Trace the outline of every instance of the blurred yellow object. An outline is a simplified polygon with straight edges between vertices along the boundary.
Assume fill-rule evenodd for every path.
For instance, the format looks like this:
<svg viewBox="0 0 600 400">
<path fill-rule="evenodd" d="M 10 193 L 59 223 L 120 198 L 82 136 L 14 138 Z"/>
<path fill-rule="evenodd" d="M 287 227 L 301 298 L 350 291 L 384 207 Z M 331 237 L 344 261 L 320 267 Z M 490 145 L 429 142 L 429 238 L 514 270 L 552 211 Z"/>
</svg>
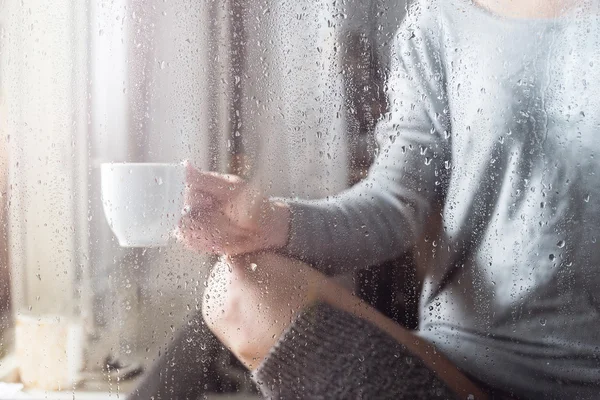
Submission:
<svg viewBox="0 0 600 400">
<path fill-rule="evenodd" d="M 28 388 L 33 388 L 45 390 L 62 390 L 71 388 L 78 383 L 78 375 L 83 363 L 82 348 L 82 329 L 81 325 L 66 318 L 50 316 L 39 317 L 19 315 L 16 319 L 15 334 L 15 352 L 21 384 L 22 383 Z"/>
</svg>

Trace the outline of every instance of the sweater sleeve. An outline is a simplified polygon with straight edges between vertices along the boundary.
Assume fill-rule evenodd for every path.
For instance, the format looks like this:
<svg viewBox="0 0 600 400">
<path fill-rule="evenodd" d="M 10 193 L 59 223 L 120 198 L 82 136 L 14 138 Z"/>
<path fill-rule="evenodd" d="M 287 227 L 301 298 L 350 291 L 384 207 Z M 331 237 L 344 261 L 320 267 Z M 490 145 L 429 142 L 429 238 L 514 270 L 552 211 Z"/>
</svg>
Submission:
<svg viewBox="0 0 600 400">
<path fill-rule="evenodd" d="M 362 398 L 395 399 L 401 398 L 418 399 L 452 399 L 456 398 L 446 384 L 417 357 L 408 352 L 405 347 L 374 325 L 354 315 L 324 304 L 316 304 L 302 312 L 278 341 L 264 361 L 253 374 L 253 378 L 266 399 L 339 399 Z"/>
<path fill-rule="evenodd" d="M 285 250 L 287 254 L 311 263 L 325 272 L 336 273 L 380 263 L 398 257 L 416 242 L 442 194 L 445 176 L 449 168 L 449 128 L 444 75 L 441 59 L 439 25 L 434 6 L 428 7 L 418 3 L 411 8 L 396 36 L 392 52 L 390 73 L 388 77 L 387 94 L 390 106 L 389 113 L 378 125 L 376 132 L 379 148 L 377 157 L 366 179 L 348 190 L 330 198 L 310 201 L 288 200 L 292 215 L 289 240 Z"/>
</svg>

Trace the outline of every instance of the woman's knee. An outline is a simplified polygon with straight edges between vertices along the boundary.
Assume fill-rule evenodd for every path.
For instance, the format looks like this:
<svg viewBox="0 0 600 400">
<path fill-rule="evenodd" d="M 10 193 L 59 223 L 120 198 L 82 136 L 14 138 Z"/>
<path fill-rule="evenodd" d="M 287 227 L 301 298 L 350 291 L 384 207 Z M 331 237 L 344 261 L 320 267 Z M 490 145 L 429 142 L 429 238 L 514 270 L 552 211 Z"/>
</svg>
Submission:
<svg viewBox="0 0 600 400">
<path fill-rule="evenodd" d="M 248 290 L 247 277 L 242 269 L 236 268 L 229 262 L 225 259 L 220 259 L 213 267 L 208 279 L 207 286 L 204 292 L 202 308 L 202 315 L 207 326 L 215 333 L 226 328 L 226 325 L 235 324 L 240 315 L 240 303 L 247 301 Z"/>
<path fill-rule="evenodd" d="M 218 338 L 248 365 L 263 357 L 275 343 L 277 339 L 289 325 L 299 311 L 312 301 L 312 294 L 316 292 L 316 287 L 321 279 L 326 279 L 307 265 L 276 254 L 263 253 L 219 261 L 213 268 L 203 300 L 203 316 L 208 326 Z"/>
</svg>

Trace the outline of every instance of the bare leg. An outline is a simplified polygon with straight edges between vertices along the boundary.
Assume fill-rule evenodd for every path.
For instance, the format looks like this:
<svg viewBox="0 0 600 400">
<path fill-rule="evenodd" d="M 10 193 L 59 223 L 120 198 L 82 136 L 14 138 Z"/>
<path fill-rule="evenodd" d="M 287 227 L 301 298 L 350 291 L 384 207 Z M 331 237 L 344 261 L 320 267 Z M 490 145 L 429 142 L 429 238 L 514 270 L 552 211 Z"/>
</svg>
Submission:
<svg viewBox="0 0 600 400">
<path fill-rule="evenodd" d="M 461 398 L 486 399 L 486 395 L 430 344 L 387 318 L 320 273 L 303 263 L 274 254 L 265 253 L 258 255 L 250 255 L 218 263 L 211 274 L 203 308 L 203 314 L 208 326 L 223 343 L 251 370 L 256 369 L 298 316 L 305 310 L 315 304 L 325 304 L 339 310 L 344 314 L 359 317 L 361 322 L 376 327 L 395 343 L 401 345 L 433 372 L 455 393 Z"/>
<path fill-rule="evenodd" d="M 202 320 L 199 312 L 181 328 L 173 339 L 160 354 L 159 358 L 151 365 L 150 369 L 142 378 L 139 384 L 128 397 L 128 400 L 195 400 L 201 398 L 203 394 L 210 393 L 248 391 L 253 387 L 248 378 L 245 383 L 242 376 L 235 380 L 232 375 L 236 372 L 231 364 L 230 353 L 222 350 L 222 346 Z"/>
</svg>

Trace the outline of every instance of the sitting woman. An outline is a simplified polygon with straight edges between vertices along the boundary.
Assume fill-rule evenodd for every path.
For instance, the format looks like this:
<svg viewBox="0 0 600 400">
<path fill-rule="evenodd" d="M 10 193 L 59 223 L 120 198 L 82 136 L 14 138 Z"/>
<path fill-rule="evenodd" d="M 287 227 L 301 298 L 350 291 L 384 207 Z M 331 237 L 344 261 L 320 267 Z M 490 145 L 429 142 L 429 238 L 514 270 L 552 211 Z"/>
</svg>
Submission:
<svg viewBox="0 0 600 400">
<path fill-rule="evenodd" d="M 189 168 L 189 213 L 182 223 L 181 235 L 191 249 L 227 254 L 213 271 L 202 312 L 209 327 L 248 367 L 266 398 L 486 398 L 490 397 L 591 399 L 600 396 L 600 245 L 600 161 L 600 67 L 600 22 L 595 1 L 479 0 L 478 5 L 466 0 L 423 0 L 414 4 L 398 33 L 388 83 L 390 114 L 379 125 L 380 150 L 367 179 L 334 198 L 318 201 L 259 199 L 247 184 L 236 177 L 205 173 Z M 420 256 L 422 282 L 419 331 L 409 332 L 364 304 L 330 280 L 329 275 L 395 258 L 411 247 Z"/>
</svg>

